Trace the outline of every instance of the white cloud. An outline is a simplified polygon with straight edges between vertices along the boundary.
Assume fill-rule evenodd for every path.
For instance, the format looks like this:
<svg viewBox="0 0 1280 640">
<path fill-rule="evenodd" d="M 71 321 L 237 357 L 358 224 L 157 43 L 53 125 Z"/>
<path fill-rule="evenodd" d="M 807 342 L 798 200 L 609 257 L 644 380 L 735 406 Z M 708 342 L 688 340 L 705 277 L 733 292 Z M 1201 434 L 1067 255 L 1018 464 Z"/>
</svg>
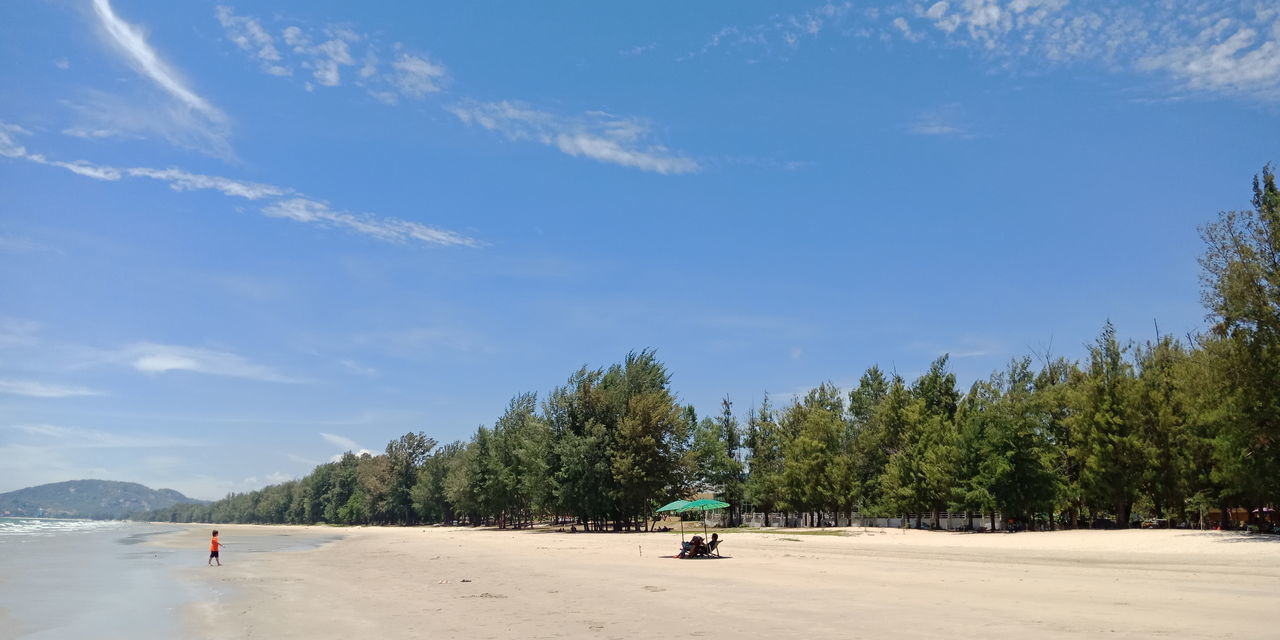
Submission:
<svg viewBox="0 0 1280 640">
<path fill-rule="evenodd" d="M 256 200 L 269 197 L 278 197 L 290 194 L 292 190 L 271 185 L 234 180 L 228 178 L 189 173 L 185 171 L 173 168 L 165 169 L 131 168 L 124 171 L 130 176 L 150 178 L 168 182 L 171 189 L 178 191 L 208 189 L 218 191 L 228 196 L 245 198 L 251 200 Z"/>
<path fill-rule="evenodd" d="M 228 120 L 222 112 L 188 86 L 175 69 L 165 62 L 146 40 L 143 30 L 139 27 L 128 23 L 116 15 L 108 0 L 93 0 L 93 8 L 105 33 L 109 36 L 109 40 L 135 70 L 149 79 L 175 101 L 175 108 L 157 112 L 166 115 L 171 122 L 193 129 L 212 146 L 211 151 L 221 155 L 230 155 L 229 147 L 226 142 Z M 147 107 L 142 108 L 153 114 L 158 113 Z"/>
<path fill-rule="evenodd" d="M 281 60 L 281 55 L 276 47 L 274 38 L 264 29 L 259 21 L 254 18 L 234 15 L 230 7 L 221 5 L 215 8 L 215 14 L 232 42 L 259 61 L 264 72 L 273 75 L 290 75 L 291 71 L 277 63 Z"/>
<path fill-rule="evenodd" d="M 603 112 L 588 112 L 577 118 L 566 118 L 513 101 L 487 102 L 470 101 L 452 105 L 446 109 L 465 123 L 499 133 L 511 140 L 531 141 L 554 147 L 571 156 L 584 156 L 595 160 L 662 174 L 681 174 L 699 171 L 701 167 L 695 160 L 673 153 L 663 146 L 645 142 L 650 135 L 650 125 L 644 119 L 619 117 Z"/>
<path fill-rule="evenodd" d="M 1186 83 L 1189 88 L 1197 90 L 1224 91 L 1245 93 L 1258 92 L 1271 93 L 1274 97 L 1280 87 L 1280 21 L 1275 27 L 1276 39 L 1266 40 L 1254 29 L 1243 27 L 1236 30 L 1226 39 L 1211 36 L 1204 41 L 1171 49 L 1165 52 L 1144 57 L 1138 63 L 1139 68 L 1146 70 L 1165 70 Z"/>
<path fill-rule="evenodd" d="M 138 343 L 115 351 L 105 352 L 104 356 L 110 361 L 125 364 L 142 373 L 159 374 L 178 371 L 217 376 L 241 378 L 267 382 L 288 383 L 299 383 L 305 380 L 281 374 L 272 368 L 252 362 L 237 354 L 205 348 L 151 343 Z"/>
<path fill-rule="evenodd" d="M 308 51 L 314 57 L 311 63 L 316 81 L 323 86 L 338 86 L 341 80 L 340 75 L 340 66 L 352 66 L 356 63 L 350 54 L 347 42 L 337 39 L 332 39 L 324 42 Z"/>
<path fill-rule="evenodd" d="M 515 140 L 530 140 L 552 147 L 568 155 L 663 174 L 693 173 L 701 169 L 698 162 L 647 140 L 651 126 L 639 118 L 621 118 L 597 111 L 574 117 L 560 116 L 511 101 L 492 102 L 461 100 L 445 108 L 466 124 L 473 124 Z M 357 65 L 351 46 L 359 42 L 364 48 L 356 81 L 373 99 L 388 105 L 397 105 L 402 98 L 420 99 L 442 91 L 450 76 L 444 64 L 423 54 L 405 52 L 402 43 L 393 44 L 389 69 L 379 68 L 379 61 L 385 57 L 368 37 L 345 28 L 327 27 L 323 35 L 329 39 L 315 45 L 316 37 L 294 24 L 283 29 L 282 39 L 290 48 L 280 63 L 289 65 L 291 56 L 300 67 L 310 69 L 315 83 L 305 83 L 306 91 L 342 85 L 342 68 Z M 325 221 L 393 239 L 404 235 L 404 230 L 386 234 L 383 227 L 365 227 L 357 216 L 327 211 L 314 202 L 302 200 L 271 205 L 268 214 L 306 221 Z M 260 59 L 260 45 L 266 41 L 246 33 L 250 25 L 261 25 L 255 18 L 233 15 L 227 7 L 219 7 L 217 15 L 232 41 Z M 851 5 L 828 3 L 806 14 L 789 18 L 785 28 L 816 36 L 825 21 L 839 19 Z M 443 244 L 455 243 L 432 233 L 433 241 Z"/>
<path fill-rule="evenodd" d="M 30 153 L 14 139 L 14 135 L 28 133 L 24 128 L 0 122 L 0 155 L 27 160 L 39 164 L 59 167 L 83 176 L 106 181 L 116 181 L 126 177 L 139 177 L 164 181 L 175 191 L 200 190 L 215 190 L 227 196 L 253 200 L 281 198 L 297 194 L 291 189 L 267 184 L 235 180 L 229 178 L 190 173 L 180 169 L 118 168 L 81 161 L 69 162 L 49 159 L 41 154 Z M 451 231 L 436 228 L 421 223 L 393 218 L 331 210 L 326 203 L 301 197 L 275 201 L 261 210 L 266 216 L 347 229 L 382 240 L 399 243 L 418 242 L 435 245 L 477 247 L 481 245 L 479 241 Z"/>
<path fill-rule="evenodd" d="M 224 116 L 203 98 L 196 94 L 181 81 L 176 72 L 164 62 L 146 41 L 141 29 L 125 22 L 116 16 L 108 0 L 94 0 L 93 6 L 104 28 L 127 58 L 139 71 L 148 77 L 168 93 L 190 108 L 200 112 L 212 119 L 221 120 Z"/>
<path fill-rule="evenodd" d="M 167 182 L 174 191 L 201 190 L 216 190 L 228 196 L 245 198 L 251 200 L 289 195 L 292 190 L 271 185 L 235 180 L 224 177 L 194 174 L 175 168 L 164 169 L 144 168 L 118 168 L 81 161 L 68 162 L 48 159 L 41 154 L 25 154 L 20 157 L 39 164 L 63 168 L 79 175 L 105 181 L 117 181 L 124 177 L 137 177 L 148 178 Z"/>
<path fill-rule="evenodd" d="M 292 75 L 294 67 L 309 70 L 312 81 L 303 84 L 306 91 L 313 91 L 318 87 L 336 87 L 344 84 L 343 69 L 359 65 L 354 83 L 363 88 L 374 98 L 386 104 L 396 105 L 401 97 L 418 98 L 440 91 L 448 76 L 446 66 L 423 55 L 405 52 L 403 45 L 397 43 L 389 47 L 373 41 L 366 35 L 345 27 L 331 25 L 312 33 L 296 25 L 287 26 L 280 32 L 286 48 L 283 52 L 274 47 L 274 40 L 258 18 L 235 15 L 229 7 L 219 5 L 215 13 L 231 41 L 261 64 L 264 72 L 280 76 Z M 380 69 L 379 60 L 387 57 L 392 61 L 387 69 Z M 353 50 L 357 46 L 362 49 L 359 53 Z"/>
<path fill-rule="evenodd" d="M 441 65 L 433 63 L 424 58 L 405 53 L 401 53 L 391 65 L 396 70 L 395 84 L 402 94 L 412 97 L 419 98 L 429 93 L 440 91 L 440 82 L 447 77 L 446 69 Z"/>
<path fill-rule="evenodd" d="M 444 246 L 461 246 L 474 247 L 479 246 L 479 241 L 450 231 L 439 229 L 411 221 L 331 210 L 325 203 L 304 198 L 293 198 L 275 202 L 261 209 L 265 215 L 350 230 L 385 241 L 398 242 L 415 241 Z"/>
<path fill-rule="evenodd" d="M 1184 5 L 1092 2 L 1070 4 L 1065 0 L 965 0 L 952 3 L 939 1 L 924 9 L 918 5 L 913 17 L 933 27 L 948 44 L 974 47 L 1010 66 L 1038 58 L 1053 63 L 1096 60 L 1117 71 L 1163 72 L 1187 89 L 1273 100 L 1280 99 L 1280 12 L 1264 9 L 1249 0 Z M 911 40 L 916 32 L 899 24 L 900 17 L 893 22 Z"/>
<path fill-rule="evenodd" d="M 65 57 L 60 57 L 55 59 L 54 59 L 53 63 L 56 68 L 63 70 L 69 69 L 71 65 L 69 60 Z"/>
<path fill-rule="evenodd" d="M 0 379 L 0 394 L 18 395 L 41 398 L 59 398 L 103 395 L 102 392 L 85 387 L 57 385 L 30 380 Z"/>
<path fill-rule="evenodd" d="M 904 17 L 897 17 L 892 21 L 892 25 L 902 33 L 903 37 L 912 42 L 918 42 L 924 38 L 923 34 L 917 33 L 912 30 Z"/>
<path fill-rule="evenodd" d="M 18 143 L 14 136 L 21 135 L 30 135 L 29 131 L 19 126 L 0 122 L 0 156 L 15 158 L 22 158 L 26 156 L 27 152 L 24 146 Z"/>
</svg>

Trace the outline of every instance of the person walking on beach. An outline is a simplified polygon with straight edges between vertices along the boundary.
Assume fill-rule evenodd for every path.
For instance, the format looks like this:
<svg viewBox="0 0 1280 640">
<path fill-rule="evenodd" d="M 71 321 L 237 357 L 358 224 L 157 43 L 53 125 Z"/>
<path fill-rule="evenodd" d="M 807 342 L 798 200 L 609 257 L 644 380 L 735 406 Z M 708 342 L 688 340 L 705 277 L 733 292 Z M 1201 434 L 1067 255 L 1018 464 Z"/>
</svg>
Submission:
<svg viewBox="0 0 1280 640">
<path fill-rule="evenodd" d="M 210 548 L 210 554 L 208 563 L 211 567 L 216 560 L 218 566 L 222 566 L 219 557 L 219 550 L 222 545 L 218 539 L 219 531 L 213 530 Z"/>
</svg>

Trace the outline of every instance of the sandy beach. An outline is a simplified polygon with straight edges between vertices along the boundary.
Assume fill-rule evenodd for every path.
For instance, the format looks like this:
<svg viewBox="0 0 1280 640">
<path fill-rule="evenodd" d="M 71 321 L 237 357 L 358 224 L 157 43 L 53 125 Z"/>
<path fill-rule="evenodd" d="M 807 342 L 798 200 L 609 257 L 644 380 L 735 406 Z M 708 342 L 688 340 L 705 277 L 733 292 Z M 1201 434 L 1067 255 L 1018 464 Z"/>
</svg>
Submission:
<svg viewBox="0 0 1280 640">
<path fill-rule="evenodd" d="M 722 560 L 665 559 L 679 548 L 679 533 L 599 534 L 435 528 L 360 528 L 221 526 L 225 567 L 183 569 L 184 577 L 209 596 L 187 609 L 193 638 L 412 638 L 416 637 L 525 638 L 756 637 L 1070 637 L 1278 637 L 1274 613 L 1280 586 L 1280 538 L 1190 531 L 1084 531 L 985 535 L 869 529 L 810 531 L 728 532 Z M 236 539 L 269 536 L 303 541 L 344 535 L 311 550 L 237 554 Z M 156 540 L 155 544 L 191 548 L 197 556 L 207 542 L 208 530 L 202 526 Z"/>
</svg>

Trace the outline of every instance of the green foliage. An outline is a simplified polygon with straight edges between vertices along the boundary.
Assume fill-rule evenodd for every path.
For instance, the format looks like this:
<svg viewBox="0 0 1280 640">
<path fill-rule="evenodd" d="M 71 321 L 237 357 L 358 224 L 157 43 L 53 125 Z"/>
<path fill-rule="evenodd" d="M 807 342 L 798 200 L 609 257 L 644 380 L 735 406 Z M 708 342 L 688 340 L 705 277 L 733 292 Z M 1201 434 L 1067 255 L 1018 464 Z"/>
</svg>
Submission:
<svg viewBox="0 0 1280 640">
<path fill-rule="evenodd" d="M 1218 476 L 1225 490 L 1250 504 L 1262 504 L 1280 493 L 1280 193 L 1270 164 L 1253 181 L 1252 210 L 1220 212 L 1218 220 L 1200 229 L 1207 246 L 1200 262 L 1204 270 L 1204 300 L 1214 320 L 1211 332 L 1216 341 L 1215 375 L 1227 387 L 1218 391 L 1235 409 L 1222 415 L 1215 438 L 1218 457 L 1222 463 Z"/>
</svg>

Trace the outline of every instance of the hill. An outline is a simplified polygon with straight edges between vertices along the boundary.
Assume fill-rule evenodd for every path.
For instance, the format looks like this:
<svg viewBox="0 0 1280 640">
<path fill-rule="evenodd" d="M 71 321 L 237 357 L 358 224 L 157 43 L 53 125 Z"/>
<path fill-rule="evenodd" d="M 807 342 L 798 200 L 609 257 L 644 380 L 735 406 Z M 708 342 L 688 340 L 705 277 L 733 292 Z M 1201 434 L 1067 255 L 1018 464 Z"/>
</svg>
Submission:
<svg viewBox="0 0 1280 640">
<path fill-rule="evenodd" d="M 172 489 L 153 489 L 137 483 L 100 480 L 76 480 L 37 486 L 0 494 L 0 516 L 32 516 L 103 519 L 122 519 L 133 513 L 168 507 L 180 503 L 201 503 L 205 501 L 191 499 Z"/>
</svg>

